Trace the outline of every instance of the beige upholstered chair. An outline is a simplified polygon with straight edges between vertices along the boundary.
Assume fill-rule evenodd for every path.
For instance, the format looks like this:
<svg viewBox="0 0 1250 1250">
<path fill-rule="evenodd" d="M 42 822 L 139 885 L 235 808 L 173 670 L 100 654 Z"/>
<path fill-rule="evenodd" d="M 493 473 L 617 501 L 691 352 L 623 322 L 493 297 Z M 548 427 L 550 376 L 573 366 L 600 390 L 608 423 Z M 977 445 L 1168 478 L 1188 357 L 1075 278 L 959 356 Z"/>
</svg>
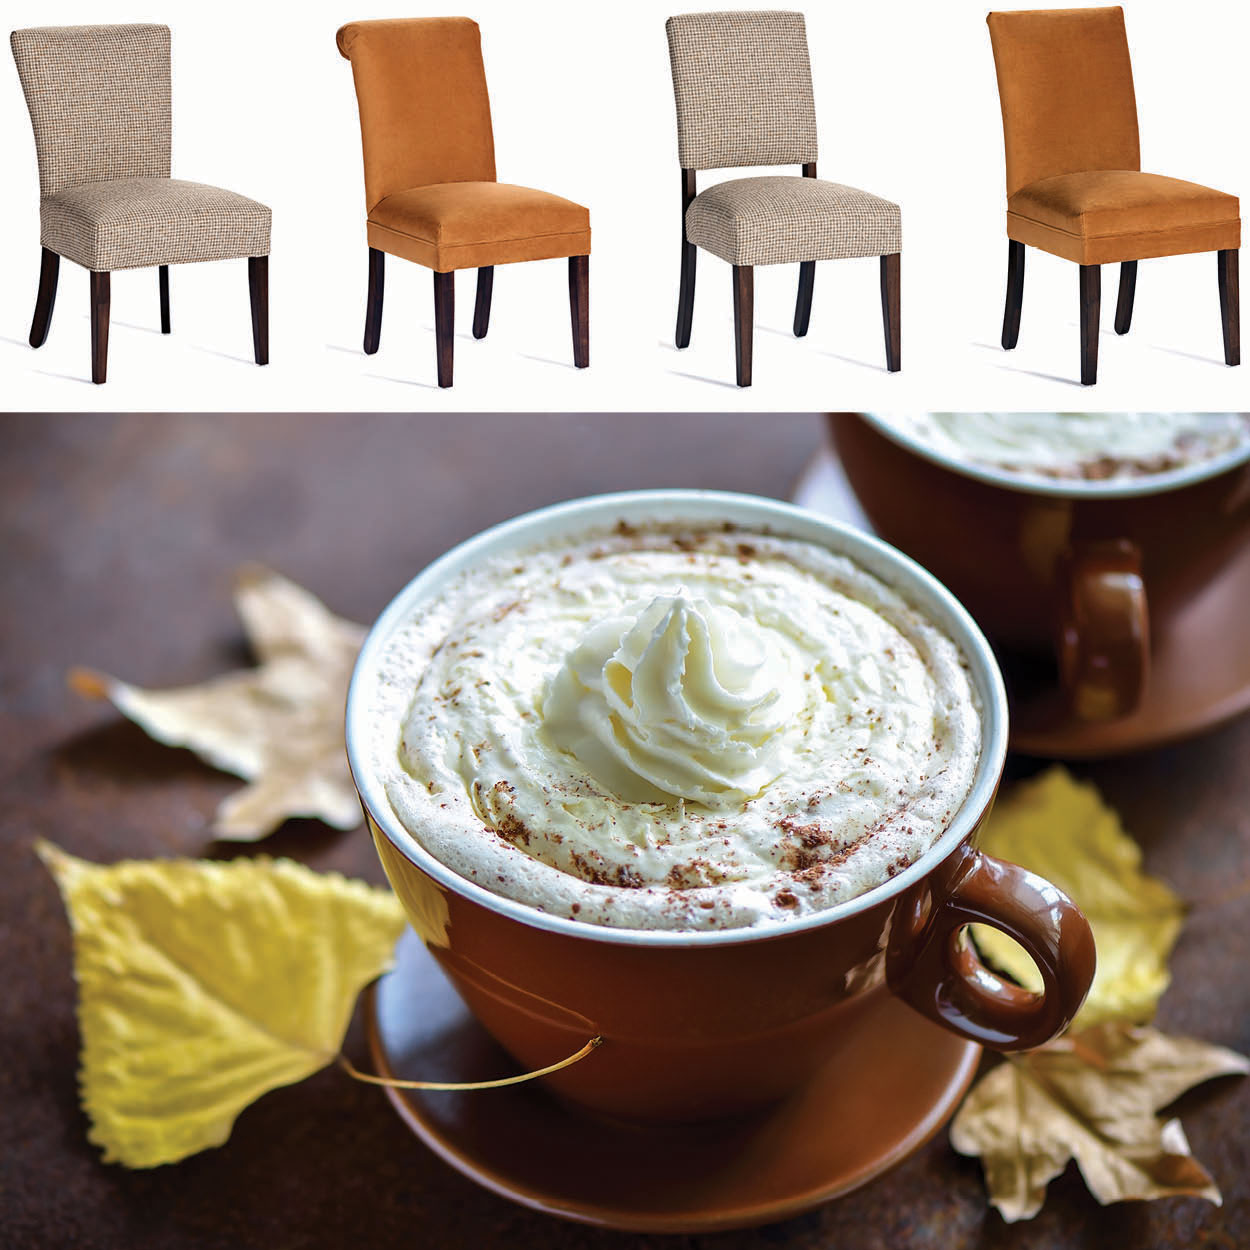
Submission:
<svg viewBox="0 0 1250 1250">
<path fill-rule="evenodd" d="M 42 268 L 30 342 L 36 349 L 46 340 L 55 300 L 61 256 L 89 269 L 93 382 L 106 381 L 111 270 L 158 266 L 162 333 L 170 333 L 168 266 L 198 261 L 248 257 L 255 362 L 268 362 L 268 261 L 271 215 L 266 206 L 226 190 L 171 178 L 171 108 L 170 31 L 163 25 L 144 25 L 25 28 L 11 34 L 11 46 L 31 116 L 39 167 Z"/>
<path fill-rule="evenodd" d="M 879 256 L 888 370 L 901 368 L 900 287 L 901 214 L 898 205 L 848 186 L 816 179 L 816 118 L 803 14 L 771 11 L 702 13 L 671 17 L 666 23 L 676 104 L 683 214 L 681 277 L 676 342 L 679 349 L 689 345 L 694 298 L 697 248 L 701 247 L 733 266 L 738 386 L 751 385 L 754 265 L 797 263 L 801 266 L 794 324 L 796 337 L 807 334 L 817 260 Z M 802 176 L 751 177 L 722 182 L 696 195 L 696 173 L 700 170 L 790 164 L 802 165 Z"/>
</svg>

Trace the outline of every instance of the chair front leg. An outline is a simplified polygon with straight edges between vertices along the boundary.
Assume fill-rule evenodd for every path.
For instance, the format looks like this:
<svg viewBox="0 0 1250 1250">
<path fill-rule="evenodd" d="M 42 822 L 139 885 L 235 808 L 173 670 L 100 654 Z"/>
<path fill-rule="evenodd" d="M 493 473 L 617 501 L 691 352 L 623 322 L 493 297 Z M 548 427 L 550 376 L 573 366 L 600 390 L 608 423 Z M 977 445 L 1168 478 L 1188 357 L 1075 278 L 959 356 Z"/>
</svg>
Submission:
<svg viewBox="0 0 1250 1250">
<path fill-rule="evenodd" d="M 897 373 L 901 368 L 901 253 L 893 253 L 880 257 L 880 281 L 884 330 L 888 371 Z"/>
<path fill-rule="evenodd" d="M 1134 303 L 1138 261 L 1133 260 L 1121 262 L 1119 289 L 1116 314 L 1114 324 L 1115 332 L 1119 335 L 1127 334 L 1131 326 Z"/>
<path fill-rule="evenodd" d="M 1080 297 L 1081 381 L 1081 385 L 1094 385 L 1097 380 L 1100 319 L 1101 269 L 1099 265 L 1081 265 L 1079 281 Z"/>
<path fill-rule="evenodd" d="M 1240 364 L 1239 285 L 1239 251 L 1235 249 L 1224 249 L 1217 253 L 1218 276 L 1225 359 L 1226 365 L 1235 366 Z"/>
<path fill-rule="evenodd" d="M 589 367 L 589 309 L 588 305 L 589 291 L 589 255 L 569 256 L 568 270 L 570 308 L 575 365 L 578 369 Z"/>
<path fill-rule="evenodd" d="M 59 254 L 43 247 L 41 257 L 40 278 L 35 309 L 29 337 L 29 342 L 32 348 L 41 347 L 46 340 L 54 308 L 59 276 Z"/>
<path fill-rule="evenodd" d="M 248 258 L 249 289 L 255 361 L 257 365 L 266 365 L 269 360 L 269 334 L 268 255 Z"/>
<path fill-rule="evenodd" d="M 794 335 L 801 338 L 808 333 L 813 293 L 816 262 L 809 261 L 800 263 L 800 273 L 793 328 Z"/>
<path fill-rule="evenodd" d="M 90 313 L 92 356 L 92 381 L 97 384 L 102 384 L 106 381 L 110 311 L 110 272 L 90 271 Z"/>
<path fill-rule="evenodd" d="M 738 387 L 749 387 L 752 383 L 753 333 L 753 266 L 733 265 L 734 318 L 736 357 L 736 379 Z"/>
<path fill-rule="evenodd" d="M 161 334 L 169 334 L 171 330 L 169 284 L 169 266 L 161 265 L 158 270 L 158 279 L 160 306 Z"/>
<path fill-rule="evenodd" d="M 696 194 L 696 174 L 694 170 L 682 169 L 682 238 L 679 299 L 675 338 L 676 347 L 683 350 L 690 344 L 697 266 L 697 248 L 688 238 L 686 228 L 686 213 Z"/>
<path fill-rule="evenodd" d="M 1005 307 L 1001 343 L 1004 350 L 1011 350 L 1016 347 L 1019 334 L 1025 270 L 1025 245 L 1015 240 L 1009 240 L 1009 253 Z"/>
<path fill-rule="evenodd" d="M 454 336 L 454 271 L 442 273 L 435 271 L 433 275 L 437 366 L 438 384 L 439 388 L 450 388 L 453 382 Z"/>
<path fill-rule="evenodd" d="M 475 309 L 472 330 L 475 339 L 483 339 L 488 332 L 493 288 L 493 265 L 477 269 L 477 283 Z"/>
<path fill-rule="evenodd" d="M 376 353 L 379 349 L 383 309 L 385 270 L 385 253 L 378 249 L 369 247 L 367 302 L 363 348 L 365 354 L 371 355 Z"/>
</svg>

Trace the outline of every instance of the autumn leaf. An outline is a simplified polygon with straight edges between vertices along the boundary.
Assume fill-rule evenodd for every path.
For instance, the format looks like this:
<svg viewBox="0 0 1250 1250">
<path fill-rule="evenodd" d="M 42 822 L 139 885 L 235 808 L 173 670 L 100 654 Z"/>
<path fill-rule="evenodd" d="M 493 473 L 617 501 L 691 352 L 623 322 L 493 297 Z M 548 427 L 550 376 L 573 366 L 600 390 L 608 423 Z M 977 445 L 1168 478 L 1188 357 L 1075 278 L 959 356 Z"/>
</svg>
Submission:
<svg viewBox="0 0 1250 1250">
<path fill-rule="evenodd" d="M 124 861 L 108 866 L 91 865 L 42 840 L 35 847 L 57 882 L 72 924 L 82 1043 L 80 1093 L 91 1127 L 88 1139 L 104 1149 L 104 1160 L 140 1169 L 172 1162 L 227 1140 L 238 1113 L 268 1090 L 302 1080 L 336 1059 L 360 988 L 385 971 L 405 920 L 393 894 L 335 874 L 319 874 L 289 860 L 250 859 L 225 863 L 183 860 Z"/>
<path fill-rule="evenodd" d="M 1071 1027 L 1075 1032 L 1109 1019 L 1148 1022 L 1169 982 L 1167 962 L 1184 920 L 1184 906 L 1166 884 L 1141 872 L 1141 851 L 1091 783 L 1079 783 L 1060 765 L 1015 786 L 996 806 L 982 833 L 980 847 L 990 854 L 1023 865 L 1059 886 L 1077 903 L 1089 921 L 1094 934 L 1098 967 L 1089 995 Z M 1013 940 L 990 926 L 973 926 L 974 941 L 985 960 L 1027 987 L 1039 991 L 1042 983 L 1033 962 Z"/>
<path fill-rule="evenodd" d="M 1188 1038 L 1167 1036 L 1153 1029 L 1111 1021 L 1016 1056 L 992 1069 L 968 1095 L 951 1125 L 951 1141 L 957 1152 L 981 1158 L 991 1201 L 1008 1222 L 1031 1218 L 1042 1208 L 1048 1183 L 1074 1158 L 1089 1189 L 1100 1203 L 1185 1195 L 1221 1202 L 1214 1180 L 1192 1156 L 1179 1120 L 1161 1120 L 1155 1113 L 1193 1086 L 1217 1076 L 1248 1073 L 1250 1061 L 1233 1051 Z"/>
<path fill-rule="evenodd" d="M 188 747 L 208 763 L 251 783 L 227 798 L 218 808 L 212 829 L 219 838 L 251 842 L 269 835 L 290 816 L 316 817 L 339 829 L 355 828 L 361 821 L 359 802 L 346 764 L 343 725 L 347 685 L 364 633 L 363 627 L 334 616 L 312 594 L 268 569 L 247 565 L 236 581 L 235 604 L 259 663 L 257 668 L 227 674 L 196 686 L 152 692 L 88 670 L 76 669 L 69 675 L 72 687 L 86 696 L 105 697 L 155 739 L 170 745 Z"/>
</svg>

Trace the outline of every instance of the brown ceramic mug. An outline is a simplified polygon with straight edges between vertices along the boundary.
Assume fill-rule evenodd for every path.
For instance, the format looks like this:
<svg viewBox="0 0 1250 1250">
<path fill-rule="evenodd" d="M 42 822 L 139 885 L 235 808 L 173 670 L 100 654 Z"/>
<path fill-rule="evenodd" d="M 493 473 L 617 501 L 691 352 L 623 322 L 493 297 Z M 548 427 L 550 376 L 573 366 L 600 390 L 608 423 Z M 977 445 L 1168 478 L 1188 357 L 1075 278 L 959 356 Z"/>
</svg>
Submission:
<svg viewBox="0 0 1250 1250">
<path fill-rule="evenodd" d="M 583 1061 L 544 1079 L 564 1098 L 598 1112 L 640 1119 L 696 1119 L 742 1111 L 792 1094 L 855 1037 L 858 1055 L 881 995 L 894 994 L 949 1031 L 998 1049 L 1040 1045 L 1066 1026 L 1086 996 L 1095 965 L 1092 935 L 1082 914 L 1057 888 L 1034 874 L 976 850 L 977 834 L 992 805 L 1007 751 L 1007 711 L 1002 681 L 989 646 L 965 610 L 930 574 L 884 543 L 797 507 L 749 496 L 689 491 L 652 491 L 589 498 L 531 513 L 486 531 L 443 556 L 401 591 L 375 624 L 360 653 L 347 702 L 347 745 L 353 775 L 383 866 L 415 929 L 483 1026 L 526 1069 L 545 1067 L 601 1036 L 602 1044 Z M 959 644 L 982 708 L 983 745 L 971 792 L 937 843 L 904 871 L 857 898 L 800 920 L 763 922 L 742 931 L 617 930 L 555 916 L 492 893 L 458 875 L 429 854 L 394 816 L 382 787 L 363 765 L 380 652 L 391 633 L 464 568 L 484 558 L 607 527 L 620 521 L 640 526 L 671 521 L 738 526 L 813 542 L 848 556 L 898 590 Z M 1001 928 L 1024 946 L 1041 970 L 1044 989 L 1037 995 L 1005 982 L 981 964 L 962 932 L 972 921 Z"/>
<path fill-rule="evenodd" d="M 852 488 L 877 533 L 923 564 L 952 589 L 1003 652 L 1046 660 L 1062 687 L 1069 715 L 1079 722 L 1096 723 L 1128 717 L 1140 706 L 1150 680 L 1152 630 L 1212 581 L 1250 538 L 1250 448 L 1162 473 L 1101 480 L 1042 480 L 955 459 L 931 448 L 876 415 L 839 413 L 830 415 L 833 444 Z"/>
</svg>

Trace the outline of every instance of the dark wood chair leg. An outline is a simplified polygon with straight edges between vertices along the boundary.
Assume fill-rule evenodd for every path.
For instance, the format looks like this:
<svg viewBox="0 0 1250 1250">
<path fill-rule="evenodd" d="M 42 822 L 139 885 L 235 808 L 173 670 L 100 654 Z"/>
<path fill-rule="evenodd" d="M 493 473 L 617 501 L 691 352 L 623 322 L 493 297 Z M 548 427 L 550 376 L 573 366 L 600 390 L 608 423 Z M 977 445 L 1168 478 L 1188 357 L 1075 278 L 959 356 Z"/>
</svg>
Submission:
<svg viewBox="0 0 1250 1250">
<path fill-rule="evenodd" d="M 477 284 L 475 308 L 472 332 L 476 339 L 483 339 L 488 332 L 493 288 L 493 266 L 481 267 L 477 270 Z"/>
<path fill-rule="evenodd" d="M 255 361 L 257 365 L 266 365 L 269 361 L 269 332 L 268 255 L 248 258 L 248 269 L 252 327 Z"/>
<path fill-rule="evenodd" d="M 901 368 L 901 253 L 893 253 L 880 257 L 880 280 L 884 329 L 888 372 L 898 372 Z"/>
<path fill-rule="evenodd" d="M 384 297 L 385 263 L 385 252 L 371 247 L 369 254 L 367 302 L 363 349 L 366 354 L 373 355 L 379 350 Z"/>
<path fill-rule="evenodd" d="M 454 271 L 442 273 L 435 271 L 433 277 L 438 387 L 449 388 L 453 383 L 454 339 Z"/>
<path fill-rule="evenodd" d="M 691 335 L 697 266 L 697 248 L 687 237 L 685 220 L 687 211 L 696 194 L 696 170 L 682 169 L 682 238 L 679 301 L 675 337 L 676 348 L 683 349 L 689 345 Z"/>
<path fill-rule="evenodd" d="M 795 336 L 802 337 L 808 333 L 814 284 L 816 262 L 809 261 L 800 263 L 800 273 L 793 328 Z"/>
<path fill-rule="evenodd" d="M 1016 347 L 1019 335 L 1025 268 L 1025 244 L 1009 239 L 1009 252 L 1005 309 L 1001 340 L 1001 344 L 1004 350 L 1011 350 Z"/>
<path fill-rule="evenodd" d="M 54 308 L 59 276 L 59 255 L 46 248 L 42 248 L 40 278 L 35 309 L 29 337 L 29 342 L 32 348 L 41 347 L 46 340 Z"/>
<path fill-rule="evenodd" d="M 1239 251 L 1235 249 L 1225 249 L 1217 252 L 1217 262 L 1225 361 L 1228 366 L 1240 365 L 1239 282 Z"/>
<path fill-rule="evenodd" d="M 1138 262 L 1134 260 L 1121 263 L 1118 299 L 1114 324 L 1115 332 L 1119 335 L 1127 334 L 1131 326 L 1135 295 L 1135 290 Z"/>
<path fill-rule="evenodd" d="M 753 333 L 753 266 L 734 265 L 732 269 L 736 358 L 736 379 L 738 387 L 749 387 L 752 383 Z"/>
<path fill-rule="evenodd" d="M 106 382 L 110 309 L 110 273 L 90 271 L 90 309 L 92 356 L 92 381 L 98 385 Z"/>
<path fill-rule="evenodd" d="M 168 335 L 171 331 L 169 284 L 169 266 L 161 265 L 158 270 L 159 291 L 160 299 L 161 333 Z"/>
<path fill-rule="evenodd" d="M 575 367 L 586 368 L 589 362 L 589 255 L 570 256 L 568 268 L 570 307 Z"/>
<path fill-rule="evenodd" d="M 1080 265 L 1080 298 L 1081 380 L 1082 385 L 1094 385 L 1097 380 L 1100 315 L 1101 269 L 1099 265 Z"/>
</svg>

